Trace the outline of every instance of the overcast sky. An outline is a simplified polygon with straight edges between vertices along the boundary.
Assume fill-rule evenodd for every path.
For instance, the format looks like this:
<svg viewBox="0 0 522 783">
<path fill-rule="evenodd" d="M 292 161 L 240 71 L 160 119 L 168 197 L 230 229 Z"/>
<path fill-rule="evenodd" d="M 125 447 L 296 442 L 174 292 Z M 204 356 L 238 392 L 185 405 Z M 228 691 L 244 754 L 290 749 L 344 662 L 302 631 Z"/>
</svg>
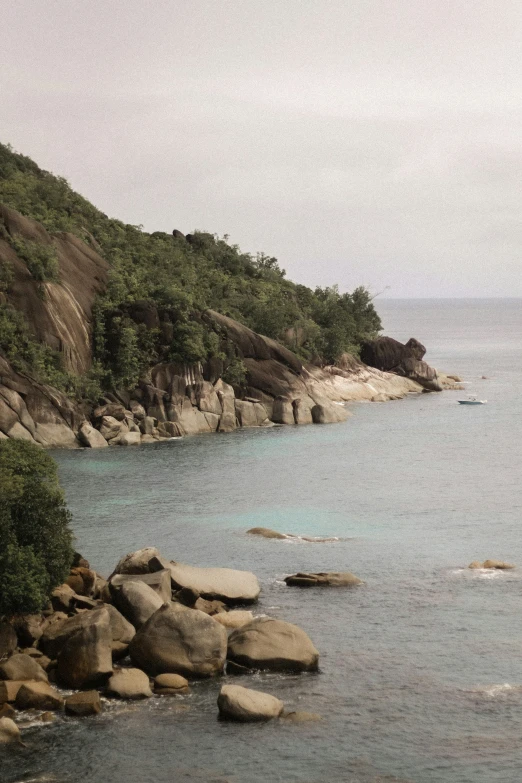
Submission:
<svg viewBox="0 0 522 783">
<path fill-rule="evenodd" d="M 343 291 L 364 284 L 388 297 L 522 296 L 522 3 L 518 0 L 111 0 L 5 0 L 1 5 L 2 43 L 0 49 L 0 139 L 63 177 L 105 213 L 150 230 L 204 230 L 223 235 L 249 252 L 261 250 L 277 257 L 291 279 L 313 286 L 338 283 Z"/>
</svg>

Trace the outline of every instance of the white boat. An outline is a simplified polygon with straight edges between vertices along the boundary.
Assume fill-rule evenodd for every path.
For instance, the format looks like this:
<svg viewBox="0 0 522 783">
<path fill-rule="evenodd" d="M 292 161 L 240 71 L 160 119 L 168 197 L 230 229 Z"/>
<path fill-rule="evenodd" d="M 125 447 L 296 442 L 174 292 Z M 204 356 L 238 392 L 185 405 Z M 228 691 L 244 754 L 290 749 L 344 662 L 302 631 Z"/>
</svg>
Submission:
<svg viewBox="0 0 522 783">
<path fill-rule="evenodd" d="M 466 399 L 460 399 L 459 398 L 458 403 L 462 405 L 480 405 L 484 404 L 488 401 L 486 400 L 480 400 L 475 396 L 471 396 L 471 395 Z"/>
</svg>

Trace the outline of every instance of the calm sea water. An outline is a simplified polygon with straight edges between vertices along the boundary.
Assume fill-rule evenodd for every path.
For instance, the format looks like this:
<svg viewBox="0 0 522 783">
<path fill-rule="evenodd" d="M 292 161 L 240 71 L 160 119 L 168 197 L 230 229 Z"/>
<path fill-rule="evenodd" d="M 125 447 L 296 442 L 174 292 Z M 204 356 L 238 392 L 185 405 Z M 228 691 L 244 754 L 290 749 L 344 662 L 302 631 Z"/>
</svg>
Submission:
<svg viewBox="0 0 522 783">
<path fill-rule="evenodd" d="M 245 783 L 405 780 L 421 783 L 515 783 L 522 778 L 522 486 L 520 478 L 522 458 L 522 300 L 376 301 L 387 333 L 403 341 L 414 335 L 428 346 L 427 359 L 437 367 L 461 375 L 488 405 L 466 409 L 455 402 L 462 392 L 422 395 L 391 403 L 352 405 L 353 418 L 337 425 L 243 431 L 221 436 L 203 436 L 138 448 L 55 453 L 73 516 L 78 548 L 101 573 L 108 572 L 123 553 L 148 545 L 158 546 L 168 557 L 200 565 L 218 565 L 249 569 L 258 573 L 263 589 L 258 611 L 300 624 L 321 651 L 320 674 L 295 676 L 258 674 L 241 682 L 282 697 L 288 709 L 310 710 L 324 716 L 318 724 L 234 725 L 218 722 L 216 700 L 220 682 L 198 682 L 185 699 L 154 699 L 136 705 L 112 704 L 99 718 L 67 720 L 26 730 L 27 748 L 0 754 L 1 781 L 42 780 L 125 783 L 226 780 Z M 282 578 L 295 570 L 351 570 L 365 580 L 365 586 L 355 590 L 300 590 L 285 587 Z M 255 524 L 293 533 L 339 536 L 342 540 L 328 545 L 259 540 L 244 533 Z M 491 557 L 516 562 L 518 570 L 492 574 L 464 569 L 471 560 Z"/>
</svg>

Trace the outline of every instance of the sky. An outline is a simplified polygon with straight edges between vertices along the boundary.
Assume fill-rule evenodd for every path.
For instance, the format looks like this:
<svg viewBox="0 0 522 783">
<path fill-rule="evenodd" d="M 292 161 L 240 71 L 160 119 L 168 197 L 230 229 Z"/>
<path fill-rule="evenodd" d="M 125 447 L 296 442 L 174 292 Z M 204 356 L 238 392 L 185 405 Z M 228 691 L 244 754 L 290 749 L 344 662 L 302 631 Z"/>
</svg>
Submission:
<svg viewBox="0 0 522 783">
<path fill-rule="evenodd" d="M 3 32 L 0 53 L 0 139 L 66 180 L 105 213 L 148 230 L 202 230 L 226 236 L 245 251 L 276 256 L 290 279 L 312 286 L 338 284 L 342 292 L 362 284 L 381 297 L 451 297 L 522 296 L 522 4 L 515 0 L 148 0 L 3 0 L 1 11 Z"/>
</svg>

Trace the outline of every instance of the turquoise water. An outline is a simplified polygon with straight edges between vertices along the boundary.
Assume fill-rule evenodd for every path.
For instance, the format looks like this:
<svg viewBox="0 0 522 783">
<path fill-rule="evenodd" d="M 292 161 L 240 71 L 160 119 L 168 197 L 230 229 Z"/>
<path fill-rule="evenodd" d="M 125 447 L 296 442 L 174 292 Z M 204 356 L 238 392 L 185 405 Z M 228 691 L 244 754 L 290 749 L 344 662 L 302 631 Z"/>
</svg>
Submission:
<svg viewBox="0 0 522 783">
<path fill-rule="evenodd" d="M 279 695 L 289 708 L 321 713 L 323 721 L 311 724 L 229 725 L 216 721 L 218 682 L 196 684 L 188 697 L 178 700 L 154 699 L 138 705 L 113 705 L 99 717 L 82 721 L 70 719 L 26 731 L 27 746 L 0 760 L 1 780 L 10 783 L 46 774 L 58 781 L 132 783 L 140 781 L 230 780 L 239 783 L 370 781 L 399 779 L 427 783 L 516 783 L 522 773 L 522 613 L 521 461 L 522 300 L 402 302 L 376 301 L 387 333 L 404 341 L 414 335 L 428 346 L 428 361 L 469 381 L 468 389 L 489 400 L 486 406 L 463 408 L 457 404 L 458 392 L 417 396 L 391 403 L 351 405 L 354 416 L 340 425 L 242 431 L 224 435 L 194 437 L 140 448 L 55 453 L 73 517 L 78 548 L 98 571 L 108 573 L 122 554 L 146 545 L 158 546 L 168 557 L 197 564 L 245 568 L 257 572 L 264 589 L 258 610 L 302 625 L 321 652 L 319 675 L 255 675 L 243 682 Z M 356 591 L 287 589 L 282 577 L 297 570 L 351 570 L 367 582 Z M 323 544 L 259 540 L 244 534 L 254 524 L 297 534 L 339 536 L 339 542 Z M 516 562 L 519 569 L 493 575 L 464 569 L 471 560 L 491 557 Z"/>
</svg>

